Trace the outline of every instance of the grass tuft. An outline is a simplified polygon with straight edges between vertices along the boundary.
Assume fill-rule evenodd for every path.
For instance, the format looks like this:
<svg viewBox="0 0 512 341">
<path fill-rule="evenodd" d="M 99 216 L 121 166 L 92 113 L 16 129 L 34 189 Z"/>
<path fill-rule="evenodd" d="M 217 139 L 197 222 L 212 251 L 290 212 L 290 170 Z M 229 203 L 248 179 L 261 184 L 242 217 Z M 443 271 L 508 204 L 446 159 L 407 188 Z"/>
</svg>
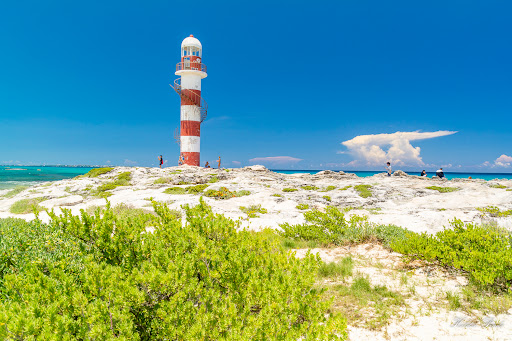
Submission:
<svg viewBox="0 0 512 341">
<path fill-rule="evenodd" d="M 371 188 L 373 187 L 370 185 L 366 185 L 360 184 L 362 185 L 358 185 L 354 186 L 354 188 L 358 193 L 360 197 L 365 198 L 371 197 L 372 195 Z"/>
<path fill-rule="evenodd" d="M 285 188 L 284 187 L 283 192 L 295 192 L 299 190 L 295 188 L 294 188 Z"/>
<path fill-rule="evenodd" d="M 108 173 L 114 169 L 113 167 L 104 167 L 102 168 L 96 168 L 92 169 L 87 173 L 83 175 L 79 176 L 80 177 L 88 177 L 90 178 L 97 177 L 100 175 L 102 175 Z"/>
<path fill-rule="evenodd" d="M 430 187 L 426 187 L 426 189 L 435 190 L 441 193 L 447 193 L 457 191 L 459 190 L 459 188 L 453 187 L 446 187 L 432 186 L 428 186 Z"/>
<path fill-rule="evenodd" d="M 11 198 L 15 196 L 23 191 L 28 188 L 29 188 L 29 186 L 25 186 L 19 185 L 21 186 L 16 186 L 16 187 L 5 194 L 2 196 L 6 198 Z"/>
<path fill-rule="evenodd" d="M 45 200 L 45 198 L 39 197 L 37 198 L 24 199 L 16 201 L 10 208 L 10 212 L 14 214 L 25 214 L 34 212 L 35 213 L 42 211 L 44 209 L 38 204 L 41 202 Z"/>
<path fill-rule="evenodd" d="M 354 264 L 352 257 L 346 257 L 338 262 L 325 263 L 321 263 L 320 268 L 319 266 L 318 273 L 319 277 L 324 278 L 337 278 L 339 277 L 344 278 L 352 275 Z"/>
</svg>

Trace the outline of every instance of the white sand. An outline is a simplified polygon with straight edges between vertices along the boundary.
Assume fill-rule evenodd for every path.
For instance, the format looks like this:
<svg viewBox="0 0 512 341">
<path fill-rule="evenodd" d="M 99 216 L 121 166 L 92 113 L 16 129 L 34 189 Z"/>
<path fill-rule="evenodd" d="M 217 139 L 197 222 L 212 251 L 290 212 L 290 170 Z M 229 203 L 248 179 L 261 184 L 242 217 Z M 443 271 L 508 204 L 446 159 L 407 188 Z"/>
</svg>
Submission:
<svg viewBox="0 0 512 341">
<path fill-rule="evenodd" d="M 362 178 L 349 174 L 325 171 L 315 175 L 303 174 L 286 175 L 270 172 L 260 165 L 227 171 L 184 166 L 167 168 L 118 167 L 113 171 L 95 178 L 80 178 L 60 181 L 34 186 L 11 198 L 2 197 L 8 190 L 0 191 L 0 217 L 19 217 L 29 220 L 34 218 L 33 214 L 16 215 L 9 212 L 11 205 L 21 199 L 40 197 L 44 198 L 40 205 L 59 213 L 61 208 L 68 208 L 75 214 L 92 206 L 105 205 L 106 201 L 91 195 L 89 188 L 95 189 L 99 185 L 113 180 L 118 173 L 132 171 L 132 185 L 115 188 L 108 199 L 113 205 L 124 203 L 134 207 L 152 210 L 149 198 L 169 203 L 169 208 L 180 209 L 183 204 L 196 205 L 199 199 L 198 195 L 171 195 L 162 193 L 165 189 L 184 181 L 192 184 L 207 183 L 213 174 L 218 176 L 219 182 L 209 184 L 209 189 L 227 188 L 232 191 L 249 190 L 251 195 L 223 200 L 203 198 L 215 211 L 235 219 L 242 218 L 242 226 L 257 230 L 267 227 L 277 229 L 281 223 L 303 223 L 303 212 L 295 207 L 299 204 L 308 204 L 310 208 L 322 209 L 329 205 L 341 207 L 355 207 L 348 214 L 368 215 L 370 222 L 399 225 L 414 231 L 434 233 L 449 226 L 449 221 L 456 218 L 469 222 L 495 221 L 498 225 L 512 230 L 512 218 L 491 218 L 475 208 L 495 205 L 501 209 L 512 209 L 512 191 L 490 187 L 494 184 L 501 184 L 512 190 L 512 180 L 489 181 L 460 179 L 448 180 L 429 179 L 412 176 L 396 176 L 388 177 L 383 174 Z M 490 316 L 484 326 L 474 323 L 459 313 L 438 309 L 428 315 L 418 313 L 413 317 L 408 317 L 392 323 L 385 332 L 376 332 L 350 326 L 351 340 L 373 339 L 410 340 L 512 340 L 512 318 L 510 314 L 497 317 Z M 461 285 L 461 279 L 447 279 L 436 289 L 422 284 L 421 273 L 417 276 L 419 298 L 435 295 L 435 290 L 457 289 Z M 377 273 L 370 265 L 358 270 L 370 275 L 373 283 L 384 283 L 391 289 L 398 287 L 389 276 Z M 400 260 L 400 256 L 383 250 L 374 251 L 373 258 L 388 262 L 393 269 Z M 260 205 L 269 212 L 250 219 L 240 211 L 239 206 Z M 336 249 L 332 250 L 315 250 L 327 261 L 333 261 L 347 254 L 347 250 Z M 353 187 L 360 184 L 371 185 L 373 195 L 368 198 L 361 198 Z M 326 192 L 305 190 L 299 187 L 307 185 L 319 187 L 336 186 L 335 190 Z M 458 191 L 446 193 L 425 189 L 429 186 L 458 187 Z M 171 177 L 174 184 L 155 185 L 153 181 L 162 177 Z M 362 248 L 350 252 L 367 258 Z M 48 215 L 44 211 L 39 216 L 44 222 L 49 220 Z M 299 188 L 296 192 L 283 192 L 283 188 Z M 171 174 L 179 169 L 181 174 Z M 352 186 L 346 190 L 339 190 L 347 186 Z M 329 195 L 331 202 L 323 197 Z M 413 302 L 417 307 L 422 304 Z"/>
</svg>

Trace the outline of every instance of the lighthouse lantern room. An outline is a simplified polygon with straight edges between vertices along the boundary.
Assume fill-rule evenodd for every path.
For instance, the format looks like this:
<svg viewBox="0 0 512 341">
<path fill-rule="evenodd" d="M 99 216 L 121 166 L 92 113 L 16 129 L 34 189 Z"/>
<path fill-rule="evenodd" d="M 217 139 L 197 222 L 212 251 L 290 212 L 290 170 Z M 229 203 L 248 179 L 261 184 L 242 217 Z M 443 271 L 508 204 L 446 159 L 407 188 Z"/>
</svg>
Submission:
<svg viewBox="0 0 512 341">
<path fill-rule="evenodd" d="M 183 40 L 181 47 L 181 61 L 176 66 L 176 70 L 175 75 L 180 76 L 172 86 L 176 92 L 180 95 L 181 101 L 181 106 L 179 136 L 174 136 L 179 139 L 180 149 L 180 156 L 182 156 L 185 164 L 195 166 L 200 166 L 200 125 L 206 117 L 207 111 L 207 105 L 201 96 L 201 80 L 207 76 L 206 67 L 202 62 L 202 46 L 199 40 L 191 35 Z"/>
</svg>

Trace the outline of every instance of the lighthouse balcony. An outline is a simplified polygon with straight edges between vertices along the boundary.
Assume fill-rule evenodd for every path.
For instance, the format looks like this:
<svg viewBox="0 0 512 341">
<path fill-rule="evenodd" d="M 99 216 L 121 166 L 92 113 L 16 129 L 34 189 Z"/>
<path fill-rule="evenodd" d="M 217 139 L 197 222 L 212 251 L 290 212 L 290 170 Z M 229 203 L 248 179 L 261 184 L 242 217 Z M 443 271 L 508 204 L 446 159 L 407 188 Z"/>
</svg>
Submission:
<svg viewBox="0 0 512 341">
<path fill-rule="evenodd" d="M 206 73 L 207 71 L 206 65 L 202 63 L 196 62 L 181 62 L 176 65 L 176 71 L 190 70 L 195 71 L 200 71 Z"/>
</svg>

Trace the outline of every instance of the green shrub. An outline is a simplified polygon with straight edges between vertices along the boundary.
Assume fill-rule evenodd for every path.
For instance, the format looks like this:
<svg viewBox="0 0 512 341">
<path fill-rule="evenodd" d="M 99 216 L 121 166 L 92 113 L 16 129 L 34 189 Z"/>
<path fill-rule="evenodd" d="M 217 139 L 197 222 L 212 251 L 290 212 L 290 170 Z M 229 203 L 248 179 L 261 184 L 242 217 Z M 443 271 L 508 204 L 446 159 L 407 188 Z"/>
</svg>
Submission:
<svg viewBox="0 0 512 341">
<path fill-rule="evenodd" d="M 489 187 L 494 188 L 503 189 L 507 188 L 507 186 L 499 184 L 490 184 Z"/>
<path fill-rule="evenodd" d="M 426 187 L 426 189 L 435 190 L 441 193 L 445 193 L 452 192 L 459 190 L 459 188 L 451 187 L 446 187 L 432 186 L 428 186 L 430 187 Z"/>
<path fill-rule="evenodd" d="M 79 177 L 88 177 L 92 178 L 93 177 L 97 177 L 100 175 L 105 174 L 112 171 L 115 168 L 111 167 L 105 167 L 101 168 L 96 168 L 92 169 L 87 173 Z"/>
<path fill-rule="evenodd" d="M 451 222 L 451 229 L 446 229 L 433 235 L 424 234 L 418 234 L 410 232 L 406 238 L 399 241 L 393 241 L 390 246 L 396 251 L 406 255 L 411 259 L 420 259 L 438 262 L 442 265 L 462 270 L 468 273 L 470 280 L 478 286 L 497 289 L 510 287 L 512 283 L 512 234 L 508 231 L 492 226 L 480 225 L 469 223 L 465 224 L 460 220 L 456 219 Z"/>
<path fill-rule="evenodd" d="M 109 192 L 106 192 L 114 189 L 120 186 L 128 186 L 130 185 L 131 177 L 131 172 L 124 172 L 119 174 L 118 174 L 115 180 L 110 182 L 105 183 L 97 187 L 98 188 L 94 191 L 94 195 L 105 198 L 110 196 L 113 194 Z"/>
<path fill-rule="evenodd" d="M 322 278 L 333 278 L 340 277 L 344 278 L 352 275 L 353 269 L 353 261 L 351 257 L 346 257 L 337 262 L 325 263 L 321 263 L 321 264 L 318 270 L 318 275 Z"/>
<path fill-rule="evenodd" d="M 372 195 L 371 189 L 372 187 L 371 185 L 367 185 L 362 184 L 354 186 L 354 189 L 358 192 L 359 196 L 364 198 L 371 197 Z"/>
<path fill-rule="evenodd" d="M 15 196 L 30 187 L 28 186 L 18 185 L 20 186 L 16 186 L 16 187 L 5 194 L 2 196 L 6 198 L 11 198 Z"/>
<path fill-rule="evenodd" d="M 184 181 L 180 181 L 179 180 L 178 185 L 186 185 L 190 184 L 190 182 Z"/>
<path fill-rule="evenodd" d="M 307 204 L 299 204 L 295 207 L 300 210 L 305 210 L 309 209 L 309 205 Z"/>
<path fill-rule="evenodd" d="M 187 193 L 192 194 L 198 194 L 203 192 L 209 185 L 207 184 L 197 184 L 199 185 L 185 187 L 187 188 L 186 189 Z"/>
<path fill-rule="evenodd" d="M 326 195 L 326 196 L 321 197 L 327 201 L 331 202 L 332 201 L 331 197 Z"/>
<path fill-rule="evenodd" d="M 235 196 L 237 197 L 246 196 L 251 194 L 251 192 L 247 190 L 239 190 L 241 191 L 237 191 Z"/>
<path fill-rule="evenodd" d="M 215 183 L 219 181 L 219 180 L 217 175 L 215 175 L 211 177 L 208 182 L 211 183 Z"/>
<path fill-rule="evenodd" d="M 294 192 L 299 190 L 295 188 L 294 188 L 285 188 L 284 187 L 283 192 Z"/>
<path fill-rule="evenodd" d="M 283 195 L 279 194 L 275 193 L 277 194 L 272 194 L 272 196 L 277 197 L 283 197 L 281 196 Z"/>
<path fill-rule="evenodd" d="M 167 184 L 172 182 L 174 180 L 170 177 L 161 177 L 157 179 L 154 182 L 154 184 Z"/>
<path fill-rule="evenodd" d="M 243 230 L 238 232 L 239 224 L 215 213 L 201 200 L 197 207 L 186 206 L 186 222 L 176 219 L 164 205 L 153 203 L 158 216 L 152 232 L 146 232 L 147 222 L 137 216 L 130 219 L 120 219 L 108 204 L 103 214 L 72 216 L 68 209 L 61 216 L 51 215 L 52 222 L 46 226 L 38 222 L 21 229 L 9 220 L 7 229 L 0 223 L 2 235 L 0 268 L 3 276 L 0 300 L 0 339 L 55 339 L 108 340 L 117 338 L 128 340 L 267 340 L 271 339 L 288 340 L 306 339 L 333 340 L 346 338 L 346 323 L 339 315 L 329 314 L 330 303 L 314 285 L 320 261 L 311 254 L 300 260 L 290 255 L 280 247 L 277 241 L 263 234 Z"/>
<path fill-rule="evenodd" d="M 300 187 L 305 190 L 318 190 L 319 188 L 315 186 L 308 185 Z"/>
<path fill-rule="evenodd" d="M 171 187 L 164 190 L 163 193 L 168 194 L 172 194 L 177 195 L 186 194 L 187 191 L 186 190 L 184 187 Z"/>
<path fill-rule="evenodd" d="M 331 185 L 326 187 L 323 189 L 319 191 L 321 192 L 326 192 L 331 191 L 336 189 L 336 186 L 333 186 Z"/>
<path fill-rule="evenodd" d="M 248 218 L 254 218 L 259 217 L 258 213 L 260 214 L 264 214 L 268 213 L 267 209 L 264 208 L 259 205 L 252 205 L 248 207 L 242 206 L 239 207 L 242 212 L 246 214 Z"/>
<path fill-rule="evenodd" d="M 346 186 L 342 188 L 338 189 L 341 191 L 343 191 L 347 190 L 353 186 L 349 185 L 347 186 Z"/>
<path fill-rule="evenodd" d="M 36 213 L 41 211 L 44 209 L 38 204 L 41 202 L 45 200 L 45 198 L 39 197 L 37 198 L 23 199 L 19 200 L 12 204 L 10 208 L 10 212 L 14 214 L 19 214 Z"/>
<path fill-rule="evenodd" d="M 351 243 L 376 242 L 381 242 L 384 246 L 388 247 L 392 241 L 401 240 L 407 237 L 409 232 L 402 228 L 391 225 L 375 225 L 367 222 L 367 218 L 354 215 L 348 221 L 345 217 L 344 211 L 332 206 L 327 206 L 324 213 L 318 210 L 314 210 L 304 213 L 305 224 L 290 225 L 289 223 L 279 224 L 282 230 L 280 233 L 283 237 L 301 240 L 312 241 L 316 241 L 321 244 L 326 245 L 332 244 L 337 245 L 342 245 Z"/>
<path fill-rule="evenodd" d="M 501 211 L 498 207 L 494 206 L 488 206 L 484 208 L 475 208 L 478 210 L 484 213 L 488 213 L 490 216 L 495 217 L 504 217 L 512 215 L 512 210 L 507 210 Z"/>
</svg>

